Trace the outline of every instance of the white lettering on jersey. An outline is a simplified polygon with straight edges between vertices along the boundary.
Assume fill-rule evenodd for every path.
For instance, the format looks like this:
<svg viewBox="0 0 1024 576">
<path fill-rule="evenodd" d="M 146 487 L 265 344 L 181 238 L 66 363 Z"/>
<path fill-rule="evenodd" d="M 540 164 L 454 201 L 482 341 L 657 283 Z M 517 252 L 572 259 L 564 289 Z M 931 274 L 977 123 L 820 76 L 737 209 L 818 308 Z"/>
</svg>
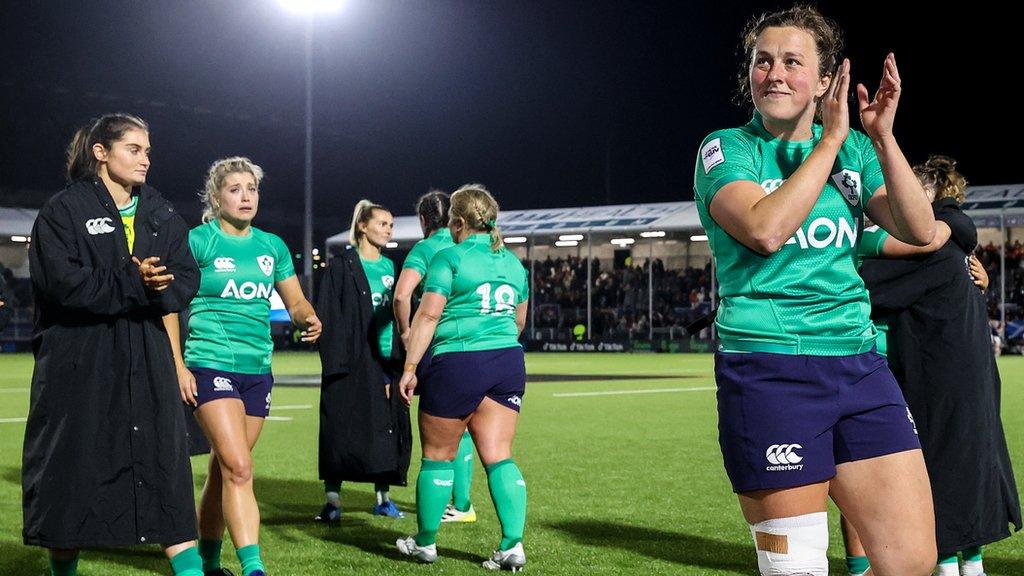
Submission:
<svg viewBox="0 0 1024 576">
<path fill-rule="evenodd" d="M 716 138 L 705 144 L 701 151 L 701 158 L 706 175 L 716 166 L 724 162 L 725 158 L 724 153 L 721 146 L 721 142 L 720 138 Z"/>
<path fill-rule="evenodd" d="M 257 257 L 257 261 L 260 268 L 264 273 L 268 277 L 272 275 L 274 270 L 274 264 L 275 260 L 272 256 L 266 255 L 262 255 Z"/>
<path fill-rule="evenodd" d="M 862 190 L 861 189 L 861 177 L 859 173 L 848 169 L 843 170 L 831 176 L 834 183 L 839 189 L 843 196 L 851 206 L 857 206 L 860 202 Z"/>
<path fill-rule="evenodd" d="M 96 235 L 109 233 L 114 231 L 116 229 L 111 225 L 112 219 L 108 217 L 100 218 L 91 219 L 86 221 L 86 229 L 90 235 Z"/>
<path fill-rule="evenodd" d="M 214 259 L 214 266 L 216 272 L 233 272 L 237 269 L 233 258 L 227 257 L 218 257 Z"/>
<path fill-rule="evenodd" d="M 270 299 L 272 288 L 271 284 L 257 283 L 249 281 L 245 282 L 239 286 L 235 283 L 234 279 L 230 279 L 219 297 L 224 298 L 232 297 L 236 299 L 251 300 L 255 298 Z"/>
<path fill-rule="evenodd" d="M 846 218 L 841 218 L 836 221 L 821 217 L 812 221 L 806 230 L 802 228 L 798 229 L 794 235 L 785 244 L 798 244 L 801 250 L 810 248 L 821 249 L 831 246 L 838 248 L 845 246 L 855 247 L 857 239 L 858 220 L 854 219 L 852 225 Z"/>
</svg>

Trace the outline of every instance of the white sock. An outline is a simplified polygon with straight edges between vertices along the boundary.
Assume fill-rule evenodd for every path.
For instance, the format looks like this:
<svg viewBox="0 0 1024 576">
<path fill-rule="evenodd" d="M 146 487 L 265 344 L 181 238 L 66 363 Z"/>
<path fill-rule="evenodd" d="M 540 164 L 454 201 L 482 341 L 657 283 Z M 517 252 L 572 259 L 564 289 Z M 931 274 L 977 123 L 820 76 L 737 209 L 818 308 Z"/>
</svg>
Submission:
<svg viewBox="0 0 1024 576">
<path fill-rule="evenodd" d="M 938 564 L 938 568 L 935 576 L 960 576 L 958 562 L 949 562 L 951 563 Z"/>
<path fill-rule="evenodd" d="M 389 491 L 387 490 L 376 490 L 377 505 L 382 505 L 390 500 Z"/>
<path fill-rule="evenodd" d="M 965 559 L 962 570 L 962 576 L 980 576 L 984 574 L 983 561 L 981 559 L 974 561 Z"/>
<path fill-rule="evenodd" d="M 326 496 L 327 502 L 333 506 L 340 508 L 340 496 L 338 492 L 326 492 Z"/>
</svg>

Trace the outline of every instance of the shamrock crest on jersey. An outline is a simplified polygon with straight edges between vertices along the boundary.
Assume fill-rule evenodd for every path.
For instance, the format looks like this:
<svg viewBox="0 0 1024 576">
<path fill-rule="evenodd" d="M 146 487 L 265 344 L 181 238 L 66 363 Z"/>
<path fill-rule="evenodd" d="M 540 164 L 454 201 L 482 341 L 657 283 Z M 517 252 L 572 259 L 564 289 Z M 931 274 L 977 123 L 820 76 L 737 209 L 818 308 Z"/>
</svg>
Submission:
<svg viewBox="0 0 1024 576">
<path fill-rule="evenodd" d="M 274 271 L 274 263 L 275 261 L 273 257 L 269 255 L 262 255 L 257 257 L 257 261 L 261 269 L 266 276 L 271 276 Z"/>
<path fill-rule="evenodd" d="M 844 169 L 837 173 L 832 175 L 832 180 L 851 206 L 857 206 L 861 198 L 861 178 L 858 172 L 846 169 Z"/>
</svg>

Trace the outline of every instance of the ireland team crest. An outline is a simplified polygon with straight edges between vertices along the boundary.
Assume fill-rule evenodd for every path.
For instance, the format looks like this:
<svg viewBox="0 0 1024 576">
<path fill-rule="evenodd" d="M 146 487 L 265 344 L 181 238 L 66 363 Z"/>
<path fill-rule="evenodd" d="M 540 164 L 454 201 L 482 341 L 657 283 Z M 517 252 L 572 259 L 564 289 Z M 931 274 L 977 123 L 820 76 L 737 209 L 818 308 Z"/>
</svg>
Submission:
<svg viewBox="0 0 1024 576">
<path fill-rule="evenodd" d="M 844 169 L 838 173 L 832 175 L 833 182 L 839 189 L 843 196 L 851 206 L 856 206 L 860 203 L 861 195 L 861 181 L 859 173 L 848 169 Z"/>
<path fill-rule="evenodd" d="M 274 269 L 274 263 L 275 261 L 273 257 L 268 255 L 262 255 L 257 257 L 257 261 L 261 269 L 266 276 L 272 276 Z"/>
<path fill-rule="evenodd" d="M 390 275 L 385 275 L 381 277 L 382 284 L 386 287 L 385 288 L 389 290 L 393 287 L 394 283 L 394 277 Z"/>
</svg>

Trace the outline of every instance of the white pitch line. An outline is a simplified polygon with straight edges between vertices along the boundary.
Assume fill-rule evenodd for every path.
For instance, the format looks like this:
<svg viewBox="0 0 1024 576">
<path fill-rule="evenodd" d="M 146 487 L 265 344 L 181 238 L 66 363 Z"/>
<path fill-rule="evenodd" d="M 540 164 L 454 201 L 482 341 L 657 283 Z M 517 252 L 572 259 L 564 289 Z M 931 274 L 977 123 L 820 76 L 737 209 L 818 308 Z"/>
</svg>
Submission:
<svg viewBox="0 0 1024 576">
<path fill-rule="evenodd" d="M 25 423 L 28 419 L 23 417 L 21 418 L 0 418 L 0 423 Z"/>
<path fill-rule="evenodd" d="M 606 391 L 592 392 L 566 393 L 556 393 L 551 396 L 556 397 L 583 397 L 600 396 L 625 395 L 663 393 L 684 392 L 707 391 L 716 390 L 716 387 L 694 387 L 692 388 L 674 388 L 635 390 Z"/>
<path fill-rule="evenodd" d="M 20 393 L 29 392 L 31 388 L 5 388 L 0 390 L 0 394 L 7 393 Z"/>
<path fill-rule="evenodd" d="M 291 417 L 272 416 L 268 416 L 267 415 L 266 420 L 279 421 L 291 421 L 294 419 Z"/>
<path fill-rule="evenodd" d="M 272 406 L 272 411 L 287 410 L 302 410 L 311 409 L 313 405 L 282 405 L 281 406 L 275 405 Z"/>
</svg>

